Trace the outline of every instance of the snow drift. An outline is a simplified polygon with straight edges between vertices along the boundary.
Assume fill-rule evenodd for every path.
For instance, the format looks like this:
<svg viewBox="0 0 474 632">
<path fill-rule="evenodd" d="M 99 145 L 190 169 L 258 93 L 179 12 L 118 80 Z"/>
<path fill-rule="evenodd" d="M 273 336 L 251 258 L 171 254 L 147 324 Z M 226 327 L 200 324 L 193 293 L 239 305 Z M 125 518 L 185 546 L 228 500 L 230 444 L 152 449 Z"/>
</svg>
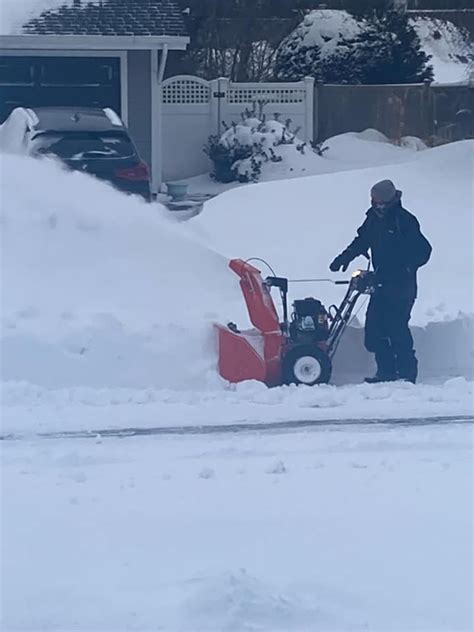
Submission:
<svg viewBox="0 0 474 632">
<path fill-rule="evenodd" d="M 414 154 L 412 160 L 402 164 L 323 175 L 294 180 L 259 184 L 232 190 L 211 201 L 202 215 L 192 220 L 191 224 L 204 242 L 229 257 L 263 257 L 281 274 L 294 278 L 314 278 L 329 277 L 328 264 L 350 241 L 363 220 L 370 188 L 377 180 L 391 177 L 403 192 L 404 205 L 418 216 L 425 233 L 433 244 L 433 255 L 430 263 L 419 272 L 420 292 L 413 316 L 422 368 L 429 374 L 454 373 L 472 374 L 473 340 L 472 332 L 474 308 L 473 291 L 473 191 L 472 178 L 474 141 L 464 141 Z M 347 338 L 338 360 L 349 373 L 367 369 L 368 356 L 361 357 L 362 331 L 355 328 Z M 325 302 L 339 302 L 342 291 L 326 283 L 296 288 L 295 292 L 323 297 Z M 365 263 L 360 260 L 354 262 L 354 268 Z"/>
<path fill-rule="evenodd" d="M 39 161 L 17 156 L 3 156 L 0 163 L 2 195 L 1 201 L 2 339 L 3 378 L 26 380 L 48 386 L 77 384 L 100 385 L 170 386 L 191 385 L 194 379 L 203 382 L 207 370 L 216 368 L 210 323 L 213 319 L 229 317 L 225 311 L 235 298 L 237 309 L 241 302 L 237 283 L 228 272 L 226 259 L 197 244 L 185 235 L 184 229 L 164 219 L 160 205 L 147 205 L 139 199 L 124 196 L 107 185 L 82 174 L 67 172 L 47 159 Z"/>
<path fill-rule="evenodd" d="M 216 372 L 216 349 L 212 325 L 213 321 L 249 323 L 236 277 L 227 269 L 228 257 L 264 256 L 281 273 L 294 277 L 328 277 L 327 263 L 352 237 L 363 216 L 369 188 L 377 179 L 391 176 L 404 191 L 405 204 L 415 211 L 434 246 L 433 260 L 420 274 L 421 292 L 414 316 L 422 374 L 446 377 L 472 375 L 472 269 L 472 142 L 465 142 L 413 154 L 408 163 L 235 188 L 209 203 L 201 217 L 185 224 L 170 223 L 160 205 L 148 205 L 138 199 L 126 197 L 105 184 L 78 173 L 69 173 L 50 161 L 11 156 L 1 156 L 1 256 L 2 380 L 38 384 L 41 388 L 66 389 L 70 387 L 186 389 L 191 392 L 222 387 Z M 334 378 L 338 384 L 372 371 L 371 358 L 363 352 L 362 329 L 353 327 L 340 350 Z M 327 303 L 340 300 L 342 294 L 329 285 L 298 287 L 298 295 L 318 295 Z"/>
</svg>

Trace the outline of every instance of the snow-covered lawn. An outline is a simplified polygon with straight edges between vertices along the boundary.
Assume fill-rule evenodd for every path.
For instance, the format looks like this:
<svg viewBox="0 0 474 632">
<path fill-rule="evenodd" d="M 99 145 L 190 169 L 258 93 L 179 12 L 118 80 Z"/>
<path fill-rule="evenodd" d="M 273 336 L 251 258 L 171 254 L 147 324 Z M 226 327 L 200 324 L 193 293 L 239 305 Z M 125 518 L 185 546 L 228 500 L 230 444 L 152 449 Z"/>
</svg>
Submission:
<svg viewBox="0 0 474 632">
<path fill-rule="evenodd" d="M 472 628 L 472 495 L 473 491 L 472 428 L 450 424 L 431 427 L 359 427 L 288 433 L 220 435 L 213 436 L 2 442 L 2 630 L 56 630 L 76 632 L 141 630 L 171 632 L 263 632 L 368 631 L 469 632 Z"/>
<path fill-rule="evenodd" d="M 272 147 L 276 155 L 281 158 L 281 162 L 264 161 L 260 156 L 262 168 L 259 182 L 266 182 L 347 171 L 406 162 L 417 159 L 419 151 L 424 151 L 427 147 L 419 138 L 407 136 L 400 139 L 400 145 L 394 144 L 382 133 L 374 129 L 368 129 L 361 132 L 348 132 L 326 139 L 322 145 L 325 150 L 321 157 L 307 145 L 301 154 L 296 147 L 304 142 L 296 136 L 293 144 L 272 146 L 272 141 L 278 140 L 279 136 L 267 133 L 264 146 L 268 155 L 268 147 Z M 178 181 L 188 184 L 188 194 L 205 194 L 211 196 L 216 196 L 226 191 L 249 185 L 236 181 L 226 183 L 218 182 L 207 173 Z M 250 135 L 248 126 L 253 122 L 248 120 L 245 126 L 241 121 L 233 135 L 243 142 L 247 140 L 250 145 L 260 142 L 262 135 L 255 126 Z M 250 171 L 249 159 L 241 161 L 240 172 Z M 170 213 L 171 219 L 174 213 Z"/>
<path fill-rule="evenodd" d="M 258 163 L 261 171 L 258 177 L 258 182 L 265 182 L 349 171 L 364 168 L 409 162 L 418 158 L 418 152 L 428 149 L 422 141 L 415 137 L 402 137 L 399 145 L 394 144 L 382 133 L 374 129 L 368 129 L 361 132 L 348 132 L 327 139 L 321 145 L 322 155 L 319 154 L 280 121 L 270 118 L 265 121 L 253 117 L 249 117 L 232 126 L 223 133 L 219 141 L 221 145 L 231 151 L 236 142 L 240 148 L 258 147 L 259 151 L 253 153 L 252 158 L 236 160 L 233 165 L 234 173 L 245 180 L 252 181 L 252 163 Z M 192 192 L 201 185 L 201 192 L 212 193 L 219 193 L 242 185 L 236 181 L 225 184 L 212 180 L 211 176 L 201 175 L 186 180 Z"/>
</svg>

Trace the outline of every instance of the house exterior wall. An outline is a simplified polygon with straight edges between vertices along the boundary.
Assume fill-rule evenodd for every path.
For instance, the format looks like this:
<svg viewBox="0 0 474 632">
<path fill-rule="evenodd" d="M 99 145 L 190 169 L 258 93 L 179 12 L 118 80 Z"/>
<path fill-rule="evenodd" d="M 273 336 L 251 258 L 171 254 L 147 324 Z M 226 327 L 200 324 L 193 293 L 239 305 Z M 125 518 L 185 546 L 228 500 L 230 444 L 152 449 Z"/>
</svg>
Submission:
<svg viewBox="0 0 474 632">
<path fill-rule="evenodd" d="M 135 50 L 127 52 L 128 96 L 128 127 L 142 157 L 150 167 L 151 164 L 152 150 L 152 111 L 151 88 L 151 55 L 149 50 Z"/>
</svg>

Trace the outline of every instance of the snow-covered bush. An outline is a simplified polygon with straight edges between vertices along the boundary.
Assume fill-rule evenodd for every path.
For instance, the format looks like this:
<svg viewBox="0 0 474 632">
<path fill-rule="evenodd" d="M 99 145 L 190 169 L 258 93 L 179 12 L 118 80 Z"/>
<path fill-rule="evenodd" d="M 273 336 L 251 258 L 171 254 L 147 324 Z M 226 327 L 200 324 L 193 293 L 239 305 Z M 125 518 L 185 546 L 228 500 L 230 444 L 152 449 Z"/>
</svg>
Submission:
<svg viewBox="0 0 474 632">
<path fill-rule="evenodd" d="M 274 76 L 277 80 L 288 81 L 310 75 L 327 83 L 360 83 L 364 84 L 421 82 L 433 78 L 433 70 L 429 63 L 430 55 L 426 53 L 427 43 L 421 41 L 414 21 L 405 14 L 395 11 L 366 11 L 354 16 L 345 11 L 317 10 L 307 15 L 301 24 L 282 44 L 277 54 L 274 69 Z"/>
<path fill-rule="evenodd" d="M 282 163 L 284 158 L 281 152 L 281 148 L 290 146 L 293 154 L 304 155 L 307 148 L 307 143 L 297 137 L 298 130 L 290 131 L 291 120 L 289 119 L 283 123 L 277 113 L 269 120 L 261 111 L 258 116 L 255 111 L 247 111 L 241 115 L 241 123 L 233 123 L 229 126 L 225 125 L 225 131 L 220 137 L 211 135 L 204 150 L 213 162 L 214 171 L 211 175 L 214 179 L 220 182 L 256 182 L 260 179 L 264 163 Z M 322 154 L 325 148 L 315 145 L 310 147 L 310 151 Z"/>
<path fill-rule="evenodd" d="M 425 80 L 433 80 L 433 70 L 429 63 L 430 57 L 422 49 L 420 40 L 414 27 L 410 24 L 408 16 L 397 11 L 391 11 L 379 16 L 375 14 L 371 17 L 364 20 L 364 28 L 362 33 L 342 42 L 339 50 L 326 60 L 325 70 L 328 81 L 334 81 L 339 77 L 339 82 L 370 84 L 420 83 Z"/>
<path fill-rule="evenodd" d="M 226 183 L 232 182 L 238 179 L 234 167 L 240 160 L 251 159 L 256 149 L 251 144 L 243 143 L 239 140 L 237 130 L 237 125 L 234 141 L 232 144 L 221 142 L 221 137 L 212 134 L 204 148 L 204 152 L 208 155 L 213 164 L 213 170 L 211 177 L 219 182 Z M 253 179 L 257 177 L 257 167 L 255 163 L 254 168 Z M 252 179 L 249 177 L 248 182 Z"/>
<path fill-rule="evenodd" d="M 285 46 L 281 47 L 278 51 L 275 59 L 274 72 L 275 79 L 279 81 L 300 81 L 306 77 L 312 77 L 316 79 L 321 79 L 323 73 L 321 65 L 321 53 L 318 45 L 307 46 L 302 44 L 298 37 L 288 41 Z"/>
</svg>

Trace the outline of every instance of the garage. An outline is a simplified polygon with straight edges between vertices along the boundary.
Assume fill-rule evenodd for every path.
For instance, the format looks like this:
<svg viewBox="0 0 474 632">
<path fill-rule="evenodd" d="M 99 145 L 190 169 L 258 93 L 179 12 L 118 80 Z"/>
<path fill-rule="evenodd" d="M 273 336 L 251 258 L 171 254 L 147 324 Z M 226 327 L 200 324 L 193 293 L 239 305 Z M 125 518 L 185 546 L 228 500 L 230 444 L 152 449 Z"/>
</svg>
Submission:
<svg viewBox="0 0 474 632">
<path fill-rule="evenodd" d="M 43 2 L 30 12 L 29 21 L 4 32 L 0 23 L 0 124 L 17 107 L 65 106 L 80 107 L 109 107 L 117 112 L 128 127 L 142 158 L 150 167 L 153 191 L 157 192 L 162 181 L 163 161 L 161 88 L 168 57 L 174 51 L 184 51 L 189 41 L 180 7 L 175 0 L 103 0 L 99 3 L 88 0 L 57 1 L 54 8 L 42 11 Z"/>
<path fill-rule="evenodd" d="M 0 124 L 15 107 L 66 106 L 87 106 L 110 107 L 121 114 L 120 57 L 84 57 L 8 56 L 1 56 L 0 61 Z"/>
</svg>

